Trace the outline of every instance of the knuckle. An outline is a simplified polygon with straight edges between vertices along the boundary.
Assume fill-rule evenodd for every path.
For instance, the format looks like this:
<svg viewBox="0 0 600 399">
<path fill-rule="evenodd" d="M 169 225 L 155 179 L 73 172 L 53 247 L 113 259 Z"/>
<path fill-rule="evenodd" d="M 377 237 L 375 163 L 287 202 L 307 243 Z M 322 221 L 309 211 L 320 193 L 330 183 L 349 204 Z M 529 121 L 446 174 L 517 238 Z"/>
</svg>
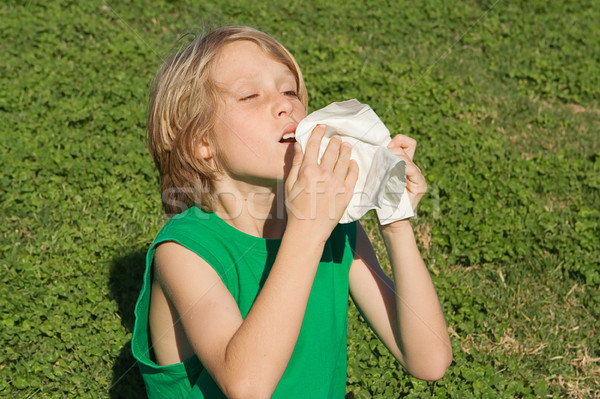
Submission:
<svg viewBox="0 0 600 399">
<path fill-rule="evenodd" d="M 331 182 L 332 178 L 332 173 L 326 170 L 320 169 L 319 168 L 318 175 L 318 181 L 326 183 Z"/>
<path fill-rule="evenodd" d="M 301 170 L 299 174 L 304 178 L 311 179 L 319 175 L 320 169 L 320 168 L 314 165 L 308 165 L 301 169 Z"/>
</svg>

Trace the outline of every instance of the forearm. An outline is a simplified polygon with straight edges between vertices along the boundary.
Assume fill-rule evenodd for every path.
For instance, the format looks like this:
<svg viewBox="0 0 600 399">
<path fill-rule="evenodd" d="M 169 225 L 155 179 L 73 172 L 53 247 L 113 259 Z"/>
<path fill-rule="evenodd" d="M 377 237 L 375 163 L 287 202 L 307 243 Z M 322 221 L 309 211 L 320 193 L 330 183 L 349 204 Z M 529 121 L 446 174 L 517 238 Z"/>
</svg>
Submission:
<svg viewBox="0 0 600 399">
<path fill-rule="evenodd" d="M 396 305 L 397 325 L 394 330 L 398 332 L 396 338 L 403 355 L 405 365 L 412 374 L 418 376 L 423 375 L 427 380 L 428 372 L 433 368 L 439 368 L 439 364 L 445 364 L 444 371 L 451 359 L 451 348 L 446 325 L 438 298 L 429 273 L 423 261 L 415 240 L 412 228 L 408 220 L 404 220 L 382 227 L 382 233 L 392 267 L 396 297 Z"/>
<path fill-rule="evenodd" d="M 253 389 L 260 387 L 263 392 L 272 393 L 277 385 L 287 366 L 297 341 L 311 289 L 325 243 L 311 238 L 310 234 L 300 234 L 289 228 L 284 235 L 279 251 L 268 277 L 249 313 L 227 346 L 224 361 L 230 375 L 243 381 L 241 391 L 245 391 L 244 384 Z"/>
<path fill-rule="evenodd" d="M 244 392 L 246 387 L 260 385 L 257 396 L 270 396 L 277 385 L 286 368 L 295 347 L 302 324 L 308 301 L 325 243 L 352 197 L 358 174 L 358 166 L 351 158 L 351 146 L 342 144 L 341 139 L 332 138 L 319 162 L 320 143 L 325 133 L 325 126 L 319 125 L 307 141 L 304 154 L 298 142 L 294 147 L 294 156 L 285 183 L 285 203 L 287 214 L 287 224 L 277 256 L 264 285 L 246 318 L 228 341 L 223 358 L 228 371 L 245 379 L 241 387 L 237 385 L 237 392 L 244 397 L 250 397 Z"/>
</svg>

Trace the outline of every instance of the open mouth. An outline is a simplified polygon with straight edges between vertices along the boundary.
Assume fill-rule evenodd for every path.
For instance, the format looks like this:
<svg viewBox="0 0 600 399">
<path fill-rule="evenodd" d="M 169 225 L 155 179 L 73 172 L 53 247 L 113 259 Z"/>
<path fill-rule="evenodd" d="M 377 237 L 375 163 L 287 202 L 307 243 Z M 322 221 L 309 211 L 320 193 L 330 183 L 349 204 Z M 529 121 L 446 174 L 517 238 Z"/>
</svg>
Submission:
<svg viewBox="0 0 600 399">
<path fill-rule="evenodd" d="M 279 142 L 282 143 L 292 143 L 296 142 L 295 135 L 294 131 L 290 133 L 287 133 L 283 135 Z"/>
</svg>

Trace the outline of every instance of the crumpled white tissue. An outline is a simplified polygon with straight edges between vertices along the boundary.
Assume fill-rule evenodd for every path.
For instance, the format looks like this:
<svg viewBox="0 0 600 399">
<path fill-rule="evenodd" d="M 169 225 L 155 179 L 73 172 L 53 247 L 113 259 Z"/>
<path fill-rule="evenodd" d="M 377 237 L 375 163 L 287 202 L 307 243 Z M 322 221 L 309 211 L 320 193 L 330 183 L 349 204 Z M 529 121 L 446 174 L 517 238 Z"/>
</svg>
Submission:
<svg viewBox="0 0 600 399">
<path fill-rule="evenodd" d="M 343 142 L 348 142 L 353 146 L 351 158 L 358 162 L 359 172 L 354 195 L 339 223 L 348 223 L 359 219 L 371 209 L 375 209 L 381 224 L 388 224 L 394 221 L 408 218 L 414 216 L 406 188 L 405 162 L 386 148 L 391 139 L 390 132 L 372 109 L 367 105 L 354 99 L 346 101 L 333 103 L 322 109 L 313 112 L 300 122 L 294 135 L 304 151 L 310 134 L 317 124 L 327 125 L 325 136 L 321 143 L 319 158 L 320 160 L 332 136 L 339 135 Z"/>
</svg>

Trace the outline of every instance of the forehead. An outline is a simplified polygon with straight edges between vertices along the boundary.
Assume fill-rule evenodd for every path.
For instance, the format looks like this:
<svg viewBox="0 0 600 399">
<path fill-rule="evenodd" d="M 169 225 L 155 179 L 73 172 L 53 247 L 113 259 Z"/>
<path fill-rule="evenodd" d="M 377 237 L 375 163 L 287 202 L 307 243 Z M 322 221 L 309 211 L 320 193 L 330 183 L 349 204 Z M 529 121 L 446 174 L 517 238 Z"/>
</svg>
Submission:
<svg viewBox="0 0 600 399">
<path fill-rule="evenodd" d="M 284 64 L 265 51 L 257 44 L 248 40 L 239 40 L 227 44 L 221 49 L 216 59 L 212 72 L 213 79 L 218 84 L 230 84 L 241 79 L 251 79 L 261 73 L 276 73 L 295 77 L 295 74 Z"/>
</svg>

